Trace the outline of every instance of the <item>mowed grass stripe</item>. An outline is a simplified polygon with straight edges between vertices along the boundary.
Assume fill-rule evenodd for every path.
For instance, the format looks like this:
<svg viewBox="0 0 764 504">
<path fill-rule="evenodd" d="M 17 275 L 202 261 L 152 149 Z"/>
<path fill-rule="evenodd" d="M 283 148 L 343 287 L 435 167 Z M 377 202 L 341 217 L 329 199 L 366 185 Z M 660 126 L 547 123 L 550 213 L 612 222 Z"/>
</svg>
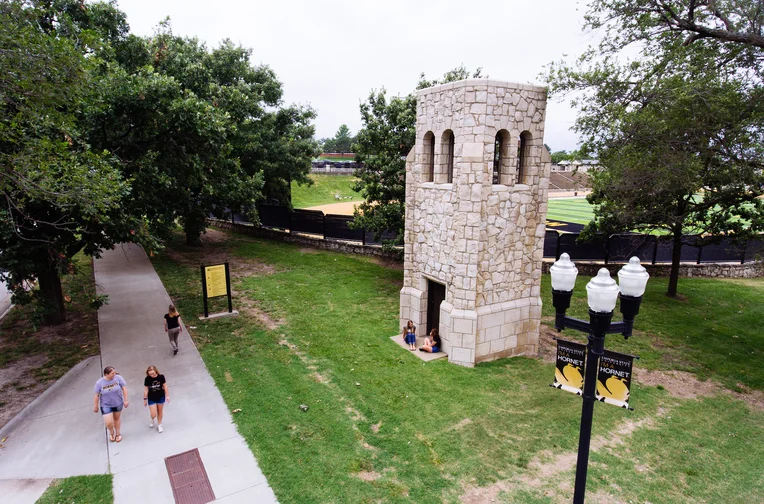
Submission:
<svg viewBox="0 0 764 504">
<path fill-rule="evenodd" d="M 547 220 L 557 220 L 582 224 L 586 224 L 591 221 L 593 214 L 593 208 L 584 198 L 577 198 L 573 199 L 550 199 L 548 203 L 548 209 Z"/>
</svg>

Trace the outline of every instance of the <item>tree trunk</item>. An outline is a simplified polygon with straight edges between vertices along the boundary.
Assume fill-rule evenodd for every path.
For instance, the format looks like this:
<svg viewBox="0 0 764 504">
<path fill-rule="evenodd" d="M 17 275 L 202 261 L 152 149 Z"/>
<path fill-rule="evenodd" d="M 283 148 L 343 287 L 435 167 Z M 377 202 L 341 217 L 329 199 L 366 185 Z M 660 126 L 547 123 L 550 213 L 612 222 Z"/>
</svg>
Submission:
<svg viewBox="0 0 764 504">
<path fill-rule="evenodd" d="M 206 215 L 195 210 L 185 215 L 183 220 L 184 230 L 186 237 L 186 245 L 191 246 L 196 246 L 201 245 L 201 234 L 206 230 Z"/>
<path fill-rule="evenodd" d="M 58 272 L 54 269 L 48 269 L 38 273 L 39 291 L 44 312 L 43 321 L 44 325 L 55 325 L 60 324 L 66 321 L 66 315 L 62 290 L 61 281 Z"/>
<path fill-rule="evenodd" d="M 672 261 L 670 274 L 667 293 L 665 294 L 669 297 L 676 297 L 678 284 L 679 270 L 681 257 L 682 241 L 682 235 L 681 230 L 678 232 L 674 231 L 672 254 Z"/>
<path fill-rule="evenodd" d="M 186 245 L 191 246 L 196 246 L 201 245 L 201 235 L 199 232 L 189 228 L 185 228 L 186 240 Z"/>
</svg>

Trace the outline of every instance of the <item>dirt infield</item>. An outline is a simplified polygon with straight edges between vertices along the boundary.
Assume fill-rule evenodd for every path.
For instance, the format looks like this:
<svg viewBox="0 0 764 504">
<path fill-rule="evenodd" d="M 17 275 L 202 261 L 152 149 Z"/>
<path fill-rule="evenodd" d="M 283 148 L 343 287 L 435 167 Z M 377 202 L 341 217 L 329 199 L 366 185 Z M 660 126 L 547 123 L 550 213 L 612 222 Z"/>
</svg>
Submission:
<svg viewBox="0 0 764 504">
<path fill-rule="evenodd" d="M 353 215 L 354 209 L 356 205 L 361 203 L 357 201 L 355 202 L 345 202 L 321 205 L 305 208 L 308 210 L 319 210 L 324 212 L 324 214 L 343 215 Z"/>
<path fill-rule="evenodd" d="M 306 208 L 308 210 L 318 210 L 322 211 L 326 214 L 343 215 L 353 215 L 354 209 L 360 202 L 356 201 L 354 202 L 345 202 L 329 204 L 314 206 Z M 575 193 L 571 192 L 549 192 L 549 198 L 573 197 Z M 583 197 L 589 192 L 587 191 L 579 191 L 575 196 Z"/>
</svg>

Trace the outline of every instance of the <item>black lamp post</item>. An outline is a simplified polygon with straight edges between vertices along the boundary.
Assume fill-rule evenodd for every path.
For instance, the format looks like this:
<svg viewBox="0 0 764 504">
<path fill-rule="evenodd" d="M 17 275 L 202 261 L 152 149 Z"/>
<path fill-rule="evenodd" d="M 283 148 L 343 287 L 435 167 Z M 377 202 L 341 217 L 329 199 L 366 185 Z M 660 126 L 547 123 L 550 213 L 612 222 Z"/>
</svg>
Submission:
<svg viewBox="0 0 764 504">
<path fill-rule="evenodd" d="M 596 276 L 586 285 L 589 308 L 589 322 L 571 317 L 565 314 L 570 305 L 573 289 L 578 271 L 568 254 L 564 252 L 550 269 L 552 279 L 553 305 L 556 311 L 555 328 L 559 331 L 568 328 L 586 332 L 588 336 L 586 367 L 584 379 L 583 398 L 573 504 L 584 504 L 594 403 L 599 360 L 604 352 L 605 335 L 621 333 L 625 338 L 631 336 L 634 319 L 639 312 L 639 308 L 649 276 L 637 257 L 632 257 L 629 261 L 618 273 L 620 288 L 611 277 L 607 269 L 601 268 Z M 619 322 L 611 323 L 616 302 L 620 296 L 620 309 L 624 319 Z"/>
</svg>

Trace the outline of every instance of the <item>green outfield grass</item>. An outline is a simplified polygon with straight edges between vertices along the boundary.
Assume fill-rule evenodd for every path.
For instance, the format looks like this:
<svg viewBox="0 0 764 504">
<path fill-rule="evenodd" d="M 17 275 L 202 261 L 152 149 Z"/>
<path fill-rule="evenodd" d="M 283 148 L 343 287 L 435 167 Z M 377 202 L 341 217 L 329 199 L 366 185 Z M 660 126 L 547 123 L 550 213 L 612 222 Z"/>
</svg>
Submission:
<svg viewBox="0 0 764 504">
<path fill-rule="evenodd" d="M 585 198 L 561 198 L 557 199 L 550 199 L 548 203 L 548 209 L 547 220 L 556 220 L 581 224 L 588 224 L 593 217 L 593 207 L 589 204 Z"/>
<path fill-rule="evenodd" d="M 292 201 L 293 207 L 297 209 L 333 203 L 362 200 L 361 194 L 353 191 L 352 187 L 356 180 L 356 177 L 349 175 L 337 175 L 311 174 L 310 177 L 315 183 L 310 186 L 301 186 L 297 184 L 292 184 Z M 348 199 L 337 200 L 335 194 Z"/>
</svg>

